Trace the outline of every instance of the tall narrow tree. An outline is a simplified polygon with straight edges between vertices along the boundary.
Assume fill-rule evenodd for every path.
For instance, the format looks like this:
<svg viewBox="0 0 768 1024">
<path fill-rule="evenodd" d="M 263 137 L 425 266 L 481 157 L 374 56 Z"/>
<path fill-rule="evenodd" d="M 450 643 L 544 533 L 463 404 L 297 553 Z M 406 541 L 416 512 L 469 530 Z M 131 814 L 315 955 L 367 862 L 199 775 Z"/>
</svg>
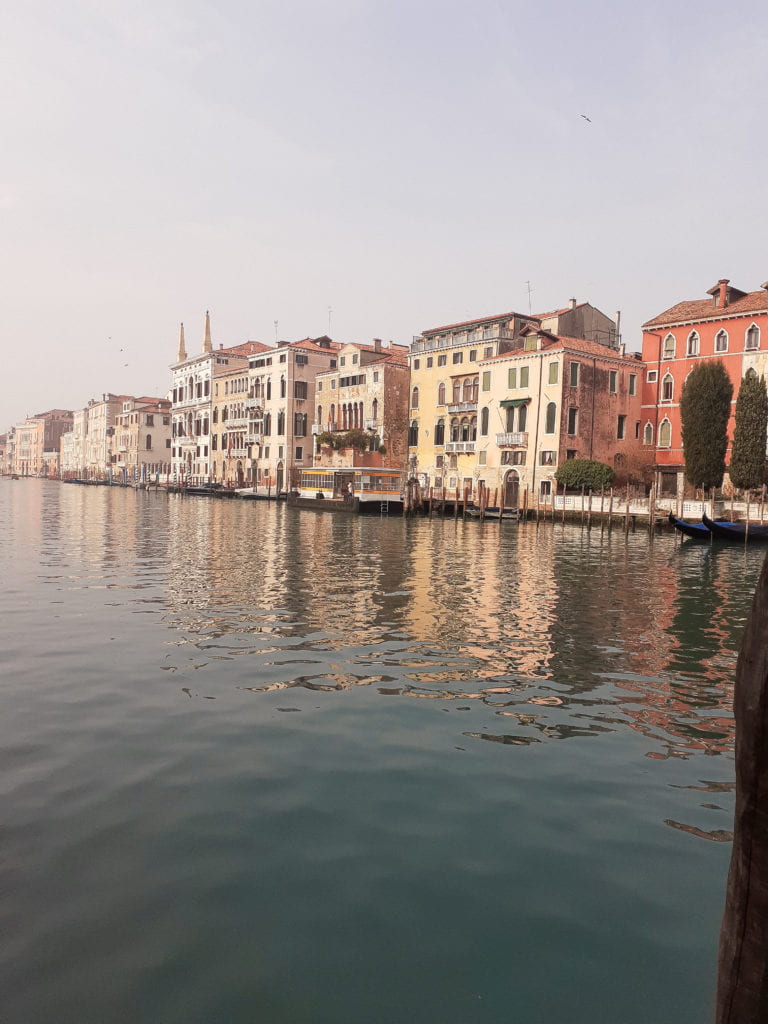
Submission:
<svg viewBox="0 0 768 1024">
<path fill-rule="evenodd" d="M 700 362 L 692 371 L 686 381 L 681 395 L 680 406 L 686 478 L 693 486 L 707 489 L 721 486 L 725 468 L 725 458 L 727 447 L 727 427 L 730 414 L 733 389 L 731 381 L 721 360 L 711 361 Z"/>
<path fill-rule="evenodd" d="M 764 481 L 766 454 L 766 435 L 768 424 L 768 393 L 765 380 L 750 369 L 742 380 L 736 404 L 734 434 L 729 473 L 733 486 L 746 490 L 760 488 Z"/>
</svg>

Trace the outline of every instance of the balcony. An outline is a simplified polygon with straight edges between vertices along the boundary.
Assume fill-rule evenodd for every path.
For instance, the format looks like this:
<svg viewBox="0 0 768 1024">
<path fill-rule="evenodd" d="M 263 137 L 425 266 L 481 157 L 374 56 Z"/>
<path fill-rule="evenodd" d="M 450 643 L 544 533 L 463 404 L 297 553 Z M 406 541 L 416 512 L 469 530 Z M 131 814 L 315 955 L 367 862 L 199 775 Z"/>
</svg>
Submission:
<svg viewBox="0 0 768 1024">
<path fill-rule="evenodd" d="M 364 428 L 368 430 L 375 430 L 378 428 L 379 424 L 378 420 L 375 418 L 364 418 Z"/>
<path fill-rule="evenodd" d="M 448 413 L 450 414 L 473 413 L 477 411 L 478 404 L 476 400 L 471 402 L 462 402 L 448 405 Z"/>
<path fill-rule="evenodd" d="M 471 454 L 475 452 L 475 441 L 453 441 L 445 443 L 444 450 L 447 453 L 460 453 Z"/>
<path fill-rule="evenodd" d="M 311 426 L 311 432 L 312 436 L 316 436 L 324 431 L 322 424 L 313 423 Z"/>
<path fill-rule="evenodd" d="M 507 433 L 500 433 L 496 435 L 496 445 L 501 448 L 527 448 L 528 444 L 528 434 L 525 432 L 509 432 Z"/>
<path fill-rule="evenodd" d="M 426 339 L 420 335 L 413 337 L 410 351 L 412 356 L 434 351 L 451 349 L 466 345 L 479 345 L 491 343 L 501 340 L 513 340 L 514 334 L 509 328 L 496 325 L 489 328 L 477 328 L 461 332 L 457 331 L 447 336 Z"/>
<path fill-rule="evenodd" d="M 247 448 L 238 448 L 232 447 L 226 451 L 226 458 L 243 458 L 247 457 Z"/>
<path fill-rule="evenodd" d="M 246 437 L 247 442 L 250 444 L 255 444 L 259 445 L 263 444 L 263 434 L 260 432 L 249 432 Z"/>
</svg>

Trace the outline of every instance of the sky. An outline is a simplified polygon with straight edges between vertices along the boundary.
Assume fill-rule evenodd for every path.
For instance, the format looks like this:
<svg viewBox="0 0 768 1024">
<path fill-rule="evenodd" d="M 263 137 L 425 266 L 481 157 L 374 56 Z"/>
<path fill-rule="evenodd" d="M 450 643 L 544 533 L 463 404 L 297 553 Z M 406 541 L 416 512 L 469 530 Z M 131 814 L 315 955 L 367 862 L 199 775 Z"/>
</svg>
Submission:
<svg viewBox="0 0 768 1024">
<path fill-rule="evenodd" d="M 474 317 L 530 308 L 541 312 L 586 299 L 611 316 L 620 309 L 627 350 L 640 349 L 640 324 L 682 299 L 702 298 L 721 276 L 750 291 L 768 279 L 765 187 L 768 26 L 761 4 L 646 0 L 642 3 L 390 0 L 231 0 L 213 3 L 196 0 L 71 0 L 65 4 L 25 0 L 0 12 L 0 282 L 3 324 L 0 430 L 48 407 L 78 408 L 104 393 L 165 395 L 183 321 L 190 354 L 202 348 L 205 310 L 210 308 L 215 346 L 329 334 L 338 342 L 390 340 L 406 344 L 423 329 Z"/>
</svg>

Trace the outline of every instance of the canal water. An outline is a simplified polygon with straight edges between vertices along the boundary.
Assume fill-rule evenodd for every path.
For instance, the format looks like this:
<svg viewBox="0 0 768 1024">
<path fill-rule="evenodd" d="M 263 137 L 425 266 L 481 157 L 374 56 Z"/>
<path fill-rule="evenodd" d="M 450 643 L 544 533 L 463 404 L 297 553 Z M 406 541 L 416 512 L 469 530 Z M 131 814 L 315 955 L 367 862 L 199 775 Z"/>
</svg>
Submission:
<svg viewBox="0 0 768 1024">
<path fill-rule="evenodd" d="M 527 1024 L 699 1024 L 710 1019 L 733 807 L 732 683 L 738 646 L 762 553 L 576 526 L 336 516 L 257 502 L 220 501 L 28 480 L 0 482 L 1 633 L 0 840 L 2 1021 L 6 1024 L 148 1022 L 167 1024 L 362 1024 L 511 1022 Z"/>
</svg>

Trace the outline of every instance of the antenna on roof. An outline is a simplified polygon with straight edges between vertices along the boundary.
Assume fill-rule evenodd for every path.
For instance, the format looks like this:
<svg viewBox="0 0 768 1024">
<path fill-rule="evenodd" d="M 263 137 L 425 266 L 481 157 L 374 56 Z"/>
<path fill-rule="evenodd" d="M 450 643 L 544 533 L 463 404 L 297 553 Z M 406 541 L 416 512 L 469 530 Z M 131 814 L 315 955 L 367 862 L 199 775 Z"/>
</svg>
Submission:
<svg viewBox="0 0 768 1024">
<path fill-rule="evenodd" d="M 332 312 L 332 308 L 329 304 L 328 309 L 328 336 L 331 337 L 331 328 Z"/>
<path fill-rule="evenodd" d="M 279 322 L 276 318 L 274 321 L 275 334 L 275 338 L 276 344 L 279 344 Z"/>
<path fill-rule="evenodd" d="M 531 301 L 531 296 L 533 289 L 532 290 L 530 279 L 526 281 L 528 297 L 529 316 L 532 312 Z"/>
</svg>

